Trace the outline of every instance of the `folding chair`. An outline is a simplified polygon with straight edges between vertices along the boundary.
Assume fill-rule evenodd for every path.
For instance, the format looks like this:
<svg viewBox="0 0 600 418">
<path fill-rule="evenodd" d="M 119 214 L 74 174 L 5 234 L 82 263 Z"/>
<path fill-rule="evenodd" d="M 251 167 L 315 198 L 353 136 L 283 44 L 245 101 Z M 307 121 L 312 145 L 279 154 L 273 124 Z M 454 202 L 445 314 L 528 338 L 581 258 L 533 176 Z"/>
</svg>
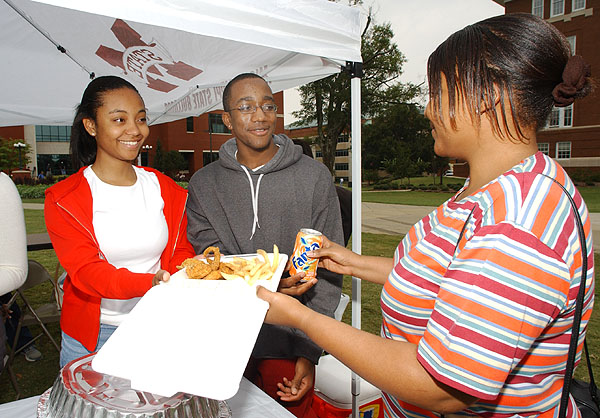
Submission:
<svg viewBox="0 0 600 418">
<path fill-rule="evenodd" d="M 44 324 L 60 322 L 62 295 L 56 281 L 39 262 L 32 260 L 28 260 L 28 274 L 25 283 L 13 294 L 9 306 L 19 297 L 23 303 L 22 312 L 18 322 L 16 332 L 6 365 L 7 368 L 12 368 L 12 364 L 16 355 L 29 346 L 42 336 L 46 335 L 59 353 L 61 348 Z M 35 308 L 31 304 L 25 295 L 25 291 L 45 283 L 50 281 L 53 291 L 52 301 Z M 16 349 L 17 343 L 19 339 L 22 326 L 40 325 L 42 331 L 30 341 L 26 344 L 18 349 Z M 16 387 L 17 395 L 19 396 L 19 391 Z"/>
</svg>

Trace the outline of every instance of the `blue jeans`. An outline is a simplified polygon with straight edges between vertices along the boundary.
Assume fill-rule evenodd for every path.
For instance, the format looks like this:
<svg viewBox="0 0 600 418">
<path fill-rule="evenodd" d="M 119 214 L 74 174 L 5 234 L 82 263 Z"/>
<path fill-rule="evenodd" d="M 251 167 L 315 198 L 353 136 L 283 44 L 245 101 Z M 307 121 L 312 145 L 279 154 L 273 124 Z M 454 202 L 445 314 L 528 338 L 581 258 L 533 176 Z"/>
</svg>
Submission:
<svg viewBox="0 0 600 418">
<path fill-rule="evenodd" d="M 101 323 L 100 327 L 100 331 L 96 348 L 92 351 L 87 350 L 79 341 L 71 337 L 64 332 L 62 332 L 62 336 L 60 358 L 60 366 L 61 368 L 71 361 L 98 351 L 118 327 Z"/>
</svg>

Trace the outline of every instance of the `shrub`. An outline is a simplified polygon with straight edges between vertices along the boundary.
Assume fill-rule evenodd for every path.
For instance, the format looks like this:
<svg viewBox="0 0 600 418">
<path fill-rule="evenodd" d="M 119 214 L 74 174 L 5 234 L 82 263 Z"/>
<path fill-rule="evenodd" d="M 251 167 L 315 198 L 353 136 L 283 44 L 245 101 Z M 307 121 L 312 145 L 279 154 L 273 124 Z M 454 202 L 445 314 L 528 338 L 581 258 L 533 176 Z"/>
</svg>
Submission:
<svg viewBox="0 0 600 418">
<path fill-rule="evenodd" d="M 22 199 L 32 199 L 45 198 L 44 192 L 50 186 L 46 184 L 39 184 L 35 185 L 17 185 L 17 188 Z"/>
<path fill-rule="evenodd" d="M 403 185 L 402 186 L 401 180 L 394 180 L 390 182 L 390 184 L 391 188 L 396 189 L 401 189 Z"/>
</svg>

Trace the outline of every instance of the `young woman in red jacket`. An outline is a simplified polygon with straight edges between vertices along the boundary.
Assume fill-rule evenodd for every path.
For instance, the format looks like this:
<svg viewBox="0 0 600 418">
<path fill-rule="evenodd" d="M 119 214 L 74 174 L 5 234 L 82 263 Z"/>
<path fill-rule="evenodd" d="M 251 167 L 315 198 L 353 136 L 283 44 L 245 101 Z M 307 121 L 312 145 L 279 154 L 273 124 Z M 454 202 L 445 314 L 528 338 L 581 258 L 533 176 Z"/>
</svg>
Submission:
<svg viewBox="0 0 600 418">
<path fill-rule="evenodd" d="M 194 256 L 194 251 L 187 239 L 185 207 L 187 192 L 168 177 L 153 169 L 132 165 L 149 133 L 144 102 L 133 85 L 119 77 L 107 76 L 94 79 L 86 88 L 72 125 L 70 146 L 73 163 L 78 172 L 48 189 L 45 201 L 45 217 L 47 229 L 59 260 L 68 274 L 65 281 L 61 322 L 62 342 L 60 361 L 61 367 L 70 361 L 98 350 L 141 298 L 152 286 L 167 280 L 185 258 Z"/>
</svg>

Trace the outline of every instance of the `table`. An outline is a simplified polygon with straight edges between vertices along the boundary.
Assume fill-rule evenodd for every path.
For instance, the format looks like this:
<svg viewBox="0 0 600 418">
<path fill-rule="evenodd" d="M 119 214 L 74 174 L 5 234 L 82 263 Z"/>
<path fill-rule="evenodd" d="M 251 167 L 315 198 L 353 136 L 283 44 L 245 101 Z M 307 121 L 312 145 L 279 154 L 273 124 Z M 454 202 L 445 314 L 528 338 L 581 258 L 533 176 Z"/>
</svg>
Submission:
<svg viewBox="0 0 600 418">
<path fill-rule="evenodd" d="M 242 378 L 239 389 L 235 396 L 227 400 L 227 402 L 232 411 L 232 418 L 295 418 L 293 415 L 263 392 L 257 387 L 245 378 Z M 37 405 L 39 396 L 32 397 L 4 404 L 0 404 L 0 416 L 3 418 L 36 418 L 37 412 Z"/>
<path fill-rule="evenodd" d="M 27 234 L 27 251 L 34 251 L 52 249 L 53 246 L 49 237 L 48 233 L 39 233 L 35 234 Z"/>
</svg>

